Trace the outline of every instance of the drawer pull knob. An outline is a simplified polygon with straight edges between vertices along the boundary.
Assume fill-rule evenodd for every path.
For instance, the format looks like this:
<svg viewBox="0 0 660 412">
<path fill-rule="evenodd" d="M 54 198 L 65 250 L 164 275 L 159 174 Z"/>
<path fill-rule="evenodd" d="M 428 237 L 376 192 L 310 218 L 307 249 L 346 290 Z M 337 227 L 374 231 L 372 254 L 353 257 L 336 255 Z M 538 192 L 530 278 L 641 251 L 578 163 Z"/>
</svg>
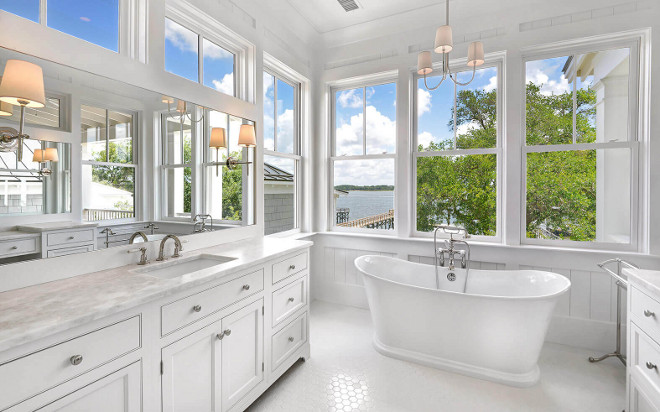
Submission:
<svg viewBox="0 0 660 412">
<path fill-rule="evenodd" d="M 70 240 L 74 240 L 75 238 L 75 236 L 69 236 L 68 239 Z"/>
<path fill-rule="evenodd" d="M 10 248 L 13 250 L 19 249 L 18 248 L 18 246 L 15 246 L 15 245 Z"/>
<path fill-rule="evenodd" d="M 226 330 L 216 335 L 219 340 L 221 340 L 225 337 L 231 335 L 231 331 L 230 329 L 226 329 Z"/>
<path fill-rule="evenodd" d="M 295 270 L 296 268 L 295 264 L 291 264 L 289 267 L 290 270 Z"/>
<path fill-rule="evenodd" d="M 75 365 L 79 365 L 82 361 L 83 360 L 83 356 L 81 355 L 75 355 L 70 358 L 70 363 L 75 366 Z"/>
<path fill-rule="evenodd" d="M 293 342 L 294 341 L 294 337 L 290 336 L 288 339 L 289 342 Z"/>
<path fill-rule="evenodd" d="M 193 305 L 193 310 L 196 312 L 200 312 L 202 309 L 201 305 L 195 305 L 194 307 Z"/>
<path fill-rule="evenodd" d="M 243 285 L 242 289 L 247 291 L 248 290 L 250 289 L 250 285 L 248 284 L 244 284 L 246 285 Z"/>
<path fill-rule="evenodd" d="M 644 315 L 647 317 L 655 317 L 655 313 L 649 310 L 644 310 Z"/>
<path fill-rule="evenodd" d="M 288 302 L 294 302 L 295 299 L 293 297 L 289 297 L 288 300 Z"/>
<path fill-rule="evenodd" d="M 646 362 L 646 367 L 651 370 L 654 369 L 658 370 L 657 369 L 657 365 L 654 364 L 650 362 Z"/>
</svg>

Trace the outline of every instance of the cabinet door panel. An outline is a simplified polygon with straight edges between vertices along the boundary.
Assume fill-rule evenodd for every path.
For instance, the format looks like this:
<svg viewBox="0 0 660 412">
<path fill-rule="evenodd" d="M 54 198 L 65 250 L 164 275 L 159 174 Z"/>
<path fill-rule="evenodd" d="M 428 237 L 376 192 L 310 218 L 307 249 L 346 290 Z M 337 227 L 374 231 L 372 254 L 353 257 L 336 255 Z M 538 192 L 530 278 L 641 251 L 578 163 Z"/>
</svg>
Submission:
<svg viewBox="0 0 660 412">
<path fill-rule="evenodd" d="M 263 360 L 263 318 L 262 311 L 263 301 L 260 300 L 222 319 L 222 329 L 225 333 L 222 343 L 222 408 L 223 412 L 228 410 L 232 407 L 244 396 L 263 380 L 262 364 Z M 231 330 L 230 334 L 226 334 L 227 330 Z"/>
<path fill-rule="evenodd" d="M 183 412 L 196 411 L 203 412 L 220 411 L 220 386 L 219 382 L 220 342 L 216 336 L 220 328 L 220 320 L 162 349 L 163 370 L 162 381 L 163 412 Z"/>
</svg>

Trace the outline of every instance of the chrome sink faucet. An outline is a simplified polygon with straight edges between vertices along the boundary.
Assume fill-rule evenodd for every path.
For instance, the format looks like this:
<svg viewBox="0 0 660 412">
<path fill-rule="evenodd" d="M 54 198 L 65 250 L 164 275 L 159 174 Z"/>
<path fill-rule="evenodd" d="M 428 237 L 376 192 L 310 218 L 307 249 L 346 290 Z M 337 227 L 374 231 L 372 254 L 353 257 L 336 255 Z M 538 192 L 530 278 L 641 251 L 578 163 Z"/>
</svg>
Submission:
<svg viewBox="0 0 660 412">
<path fill-rule="evenodd" d="M 182 244 L 178 237 L 172 234 L 167 234 L 162 240 L 160 245 L 159 254 L 157 261 L 161 261 L 165 260 L 164 253 L 164 248 L 166 243 L 169 238 L 174 239 L 175 245 L 174 252 L 172 256 L 173 258 L 177 258 L 181 256 L 179 252 L 183 250 Z"/>
<path fill-rule="evenodd" d="M 129 244 L 133 244 L 136 238 L 139 236 L 143 239 L 144 242 L 147 242 L 148 240 L 147 236 L 144 232 L 140 231 L 136 231 L 138 232 L 133 233 L 129 239 Z"/>
</svg>

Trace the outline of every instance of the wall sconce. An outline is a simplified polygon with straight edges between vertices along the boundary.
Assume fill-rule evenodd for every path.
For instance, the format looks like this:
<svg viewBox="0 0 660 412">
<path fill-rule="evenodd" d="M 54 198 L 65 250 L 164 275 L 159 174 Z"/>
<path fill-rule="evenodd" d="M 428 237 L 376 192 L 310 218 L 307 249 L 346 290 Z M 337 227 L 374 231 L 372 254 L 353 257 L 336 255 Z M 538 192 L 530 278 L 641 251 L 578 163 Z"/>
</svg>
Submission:
<svg viewBox="0 0 660 412">
<path fill-rule="evenodd" d="M 176 100 L 169 96 L 162 95 L 161 99 L 162 103 L 167 103 L 168 107 L 168 116 L 172 117 L 179 116 L 182 124 L 185 116 L 192 122 L 197 123 L 204 119 L 204 115 L 202 114 L 199 119 L 195 120 L 187 110 L 187 102 L 183 100 Z M 175 112 L 173 115 L 171 106 L 176 101 L 176 105 Z"/>
<path fill-rule="evenodd" d="M 254 125 L 250 124 L 242 124 L 239 132 L 238 145 L 245 148 L 256 147 L 256 137 Z M 253 162 L 245 161 L 242 162 L 237 160 L 230 156 L 226 162 L 226 166 L 231 170 L 235 169 L 237 165 L 247 164 L 251 164 Z"/>
<path fill-rule="evenodd" d="M 225 128 L 217 127 L 211 128 L 211 134 L 209 144 L 210 147 L 216 149 L 216 176 L 219 176 L 219 161 L 220 163 L 219 154 L 219 148 L 227 148 L 226 133 Z"/>
<path fill-rule="evenodd" d="M 47 167 L 47 162 L 55 162 L 59 161 L 58 153 L 56 148 L 47 148 L 45 149 L 35 149 L 33 153 L 33 157 L 32 161 L 39 163 L 41 170 L 40 168 L 39 174 L 44 176 L 48 176 L 52 174 L 52 170 Z"/>
<path fill-rule="evenodd" d="M 16 151 L 17 158 L 21 161 L 23 152 L 23 139 L 30 138 L 24 131 L 25 107 L 38 108 L 44 107 L 46 102 L 42 68 L 35 64 L 26 61 L 18 60 L 8 60 L 5 66 L 4 73 L 0 85 L 0 101 L 21 107 L 19 129 L 18 131 L 12 128 L 3 128 L 0 132 L 0 151 L 7 152 Z"/>
</svg>

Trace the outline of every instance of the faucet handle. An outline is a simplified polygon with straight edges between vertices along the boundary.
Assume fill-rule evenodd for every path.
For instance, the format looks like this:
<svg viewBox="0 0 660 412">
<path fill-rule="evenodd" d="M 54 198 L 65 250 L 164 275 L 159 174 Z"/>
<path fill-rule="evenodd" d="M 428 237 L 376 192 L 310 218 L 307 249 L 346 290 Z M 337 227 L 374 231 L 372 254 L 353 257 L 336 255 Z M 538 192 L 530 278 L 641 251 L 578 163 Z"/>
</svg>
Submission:
<svg viewBox="0 0 660 412">
<path fill-rule="evenodd" d="M 147 248 L 145 247 L 140 247 L 142 248 L 128 250 L 127 253 L 134 253 L 141 252 L 140 260 L 137 265 L 145 265 L 149 263 L 147 255 Z"/>
</svg>

